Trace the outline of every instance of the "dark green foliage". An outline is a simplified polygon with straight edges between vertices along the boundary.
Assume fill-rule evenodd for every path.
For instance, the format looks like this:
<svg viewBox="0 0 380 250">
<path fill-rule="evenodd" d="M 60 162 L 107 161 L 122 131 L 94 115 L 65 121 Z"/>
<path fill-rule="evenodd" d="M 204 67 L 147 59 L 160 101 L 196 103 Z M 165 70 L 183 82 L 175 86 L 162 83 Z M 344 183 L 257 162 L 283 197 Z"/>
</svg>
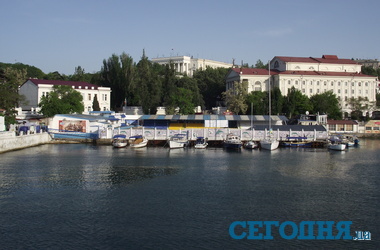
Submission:
<svg viewBox="0 0 380 250">
<path fill-rule="evenodd" d="M 58 86 L 53 86 L 53 91 L 47 96 L 42 96 L 40 104 L 39 102 L 39 107 L 41 107 L 40 113 L 48 117 L 52 117 L 57 114 L 63 114 L 82 113 L 84 109 L 83 103 L 82 102 L 83 98 L 81 94 L 77 91 L 71 88 L 70 86 L 62 85 Z"/>
<path fill-rule="evenodd" d="M 4 109 L 5 122 L 7 126 L 11 124 L 15 123 L 16 113 L 15 107 L 18 107 L 21 102 L 25 99 L 18 93 L 18 88 L 26 79 L 26 68 L 20 70 L 13 68 L 0 68 L 0 109 Z"/>
<path fill-rule="evenodd" d="M 222 101 L 221 97 L 222 97 L 221 93 L 225 91 L 226 88 L 225 77 L 229 70 L 225 68 L 219 68 L 213 69 L 207 66 L 206 70 L 196 71 L 193 76 L 196 80 L 198 84 L 199 91 L 203 96 L 204 104 L 204 108 L 209 109 L 216 106 L 218 102 Z"/>
<path fill-rule="evenodd" d="M 100 111 L 100 107 L 97 97 L 96 93 L 95 96 L 95 98 L 94 96 L 92 107 L 93 111 Z"/>
<path fill-rule="evenodd" d="M 328 91 L 323 93 L 314 95 L 310 98 L 310 101 L 313 107 L 312 111 L 315 113 L 326 114 L 328 115 L 329 119 L 335 119 L 337 120 L 342 119 L 342 113 L 339 106 L 339 101 L 335 94 L 334 95 L 332 91 Z"/>
<path fill-rule="evenodd" d="M 288 118 L 292 118 L 300 114 L 304 114 L 307 110 L 308 111 L 312 110 L 313 105 L 311 103 L 308 97 L 307 96 L 302 94 L 301 91 L 292 87 L 289 92 L 288 94 L 284 99 L 284 103 L 283 110 L 288 116 Z"/>
</svg>

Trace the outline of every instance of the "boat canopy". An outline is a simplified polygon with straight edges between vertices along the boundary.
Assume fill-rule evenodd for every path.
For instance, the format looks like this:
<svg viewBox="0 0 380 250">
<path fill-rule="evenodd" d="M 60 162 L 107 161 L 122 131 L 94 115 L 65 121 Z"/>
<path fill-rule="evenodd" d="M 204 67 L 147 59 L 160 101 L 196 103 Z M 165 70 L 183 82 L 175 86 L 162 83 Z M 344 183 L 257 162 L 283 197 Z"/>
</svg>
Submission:
<svg viewBox="0 0 380 250">
<path fill-rule="evenodd" d="M 118 134 L 118 135 L 113 136 L 113 139 L 121 138 L 124 139 L 126 138 L 126 135 L 122 134 Z"/>
<path fill-rule="evenodd" d="M 136 136 L 131 136 L 128 138 L 133 139 L 140 139 L 144 137 L 141 135 L 134 135 Z"/>
</svg>

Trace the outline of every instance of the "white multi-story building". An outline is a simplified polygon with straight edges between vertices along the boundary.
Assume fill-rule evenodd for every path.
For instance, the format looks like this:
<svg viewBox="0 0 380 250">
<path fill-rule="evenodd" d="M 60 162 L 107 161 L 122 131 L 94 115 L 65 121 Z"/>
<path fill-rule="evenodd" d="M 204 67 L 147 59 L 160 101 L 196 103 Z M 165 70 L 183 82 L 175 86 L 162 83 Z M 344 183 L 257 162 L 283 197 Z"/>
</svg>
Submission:
<svg viewBox="0 0 380 250">
<path fill-rule="evenodd" d="M 174 64 L 174 65 L 176 72 L 180 73 L 185 74 L 188 76 L 193 76 L 194 72 L 197 70 L 202 70 L 206 69 L 206 67 L 216 68 L 221 67 L 226 68 L 230 68 L 234 65 L 232 64 L 204 59 L 199 59 L 187 56 L 175 56 L 171 57 L 167 57 L 155 58 L 151 59 L 152 62 L 164 65 L 171 63 Z"/>
<path fill-rule="evenodd" d="M 70 81 L 52 80 L 28 79 L 19 89 L 19 93 L 26 97 L 27 104 L 22 106 L 22 110 L 30 110 L 38 107 L 38 105 L 41 101 L 41 97 L 49 94 L 49 92 L 53 91 L 53 86 L 58 85 L 65 85 L 70 86 L 74 89 L 82 94 L 83 98 L 84 110 L 84 114 L 92 110 L 93 101 L 96 95 L 101 110 L 106 111 L 110 110 L 111 94 L 111 89 L 108 87 L 103 87 L 92 84 L 85 82 Z"/>
<path fill-rule="evenodd" d="M 271 72 L 265 69 L 245 68 L 235 68 L 231 69 L 226 78 L 226 89 L 232 88 L 235 82 L 246 83 L 248 87 L 248 92 L 255 91 L 268 91 L 268 86 L 269 76 L 271 76 L 271 86 L 280 88 L 282 95 L 286 96 L 291 88 L 294 87 L 309 97 L 328 91 L 331 91 L 339 98 L 342 111 L 351 113 L 352 111 L 348 101 L 351 98 L 367 97 L 370 107 L 366 112 L 372 113 L 374 107 L 373 105 L 376 101 L 376 90 L 378 83 L 377 77 L 373 76 L 365 75 L 361 73 L 361 65 L 350 59 L 340 59 L 334 55 L 325 55 L 321 58 L 305 57 L 284 57 L 276 56 L 270 62 Z"/>
</svg>

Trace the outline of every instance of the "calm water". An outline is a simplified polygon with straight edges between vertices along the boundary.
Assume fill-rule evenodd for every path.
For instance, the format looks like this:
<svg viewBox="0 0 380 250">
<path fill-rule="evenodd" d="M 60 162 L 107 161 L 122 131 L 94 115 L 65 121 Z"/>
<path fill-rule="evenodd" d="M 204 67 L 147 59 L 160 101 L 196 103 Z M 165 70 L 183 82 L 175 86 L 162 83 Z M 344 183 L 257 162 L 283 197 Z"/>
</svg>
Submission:
<svg viewBox="0 0 380 250">
<path fill-rule="evenodd" d="M 110 146 L 96 146 L 80 144 L 60 145 L 47 145 L 0 154 L 0 249 L 233 249 L 282 248 L 336 248 L 374 249 L 379 247 L 380 140 L 362 140 L 360 148 L 351 148 L 346 152 L 329 152 L 325 149 L 292 149 L 284 148 L 271 152 L 258 150 L 235 152 L 212 148 L 206 150 L 154 148 L 134 149 L 114 149 Z M 274 240 L 233 240 L 228 231 L 230 223 L 237 220 L 244 221 L 293 221 L 297 223 L 305 220 L 352 221 L 351 231 L 371 231 L 372 241 L 332 240 L 284 240 L 274 231 Z"/>
</svg>

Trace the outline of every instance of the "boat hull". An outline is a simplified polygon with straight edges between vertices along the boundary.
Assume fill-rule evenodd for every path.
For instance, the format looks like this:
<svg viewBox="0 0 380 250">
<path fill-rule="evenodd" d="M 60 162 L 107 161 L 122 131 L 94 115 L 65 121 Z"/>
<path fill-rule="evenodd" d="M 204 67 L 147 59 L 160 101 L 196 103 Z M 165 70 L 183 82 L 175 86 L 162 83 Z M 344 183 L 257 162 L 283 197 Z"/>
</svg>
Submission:
<svg viewBox="0 0 380 250">
<path fill-rule="evenodd" d="M 277 149 L 279 145 L 279 141 L 275 140 L 276 141 L 269 140 L 271 141 L 261 141 L 260 144 L 262 149 L 269 150 L 273 150 Z"/>
<path fill-rule="evenodd" d="M 344 151 L 346 148 L 346 144 L 342 144 L 344 143 L 340 144 L 330 144 L 328 147 L 328 149 L 338 151 Z"/>
<path fill-rule="evenodd" d="M 139 148 L 146 147 L 148 143 L 148 141 L 149 140 L 145 139 L 143 141 L 139 143 L 131 144 L 130 145 L 131 148 Z"/>
<path fill-rule="evenodd" d="M 172 149 L 179 148 L 183 148 L 187 146 L 187 142 L 171 141 L 169 141 L 169 148 Z"/>
<path fill-rule="evenodd" d="M 224 146 L 224 148 L 229 149 L 240 149 L 242 147 L 242 143 L 226 143 L 225 141 Z"/>
</svg>

